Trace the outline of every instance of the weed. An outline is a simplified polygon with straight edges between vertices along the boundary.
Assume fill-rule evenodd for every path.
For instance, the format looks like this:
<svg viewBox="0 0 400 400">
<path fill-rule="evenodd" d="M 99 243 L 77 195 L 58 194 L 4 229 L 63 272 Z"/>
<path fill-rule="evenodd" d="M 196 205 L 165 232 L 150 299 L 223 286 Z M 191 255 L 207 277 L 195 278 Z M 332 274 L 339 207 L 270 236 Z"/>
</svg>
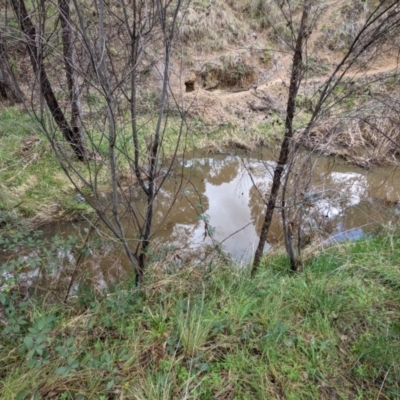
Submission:
<svg viewBox="0 0 400 400">
<path fill-rule="evenodd" d="M 45 305 L 33 300 L 23 302 L 3 293 L 2 304 L 7 310 L 7 326 L 3 329 L 0 353 L 2 359 L 0 397 L 6 399 L 37 394 L 44 397 L 57 393 L 58 398 L 108 398 L 123 394 L 124 398 L 145 399 L 195 398 L 208 399 L 229 396 L 233 398 L 331 398 L 332 392 L 339 398 L 377 398 L 378 394 L 391 398 L 399 395 L 399 332 L 398 281 L 400 258 L 398 231 L 392 228 L 375 237 L 352 243 L 344 243 L 310 257 L 303 272 L 295 275 L 289 273 L 286 258 L 280 255 L 268 255 L 265 266 L 253 280 L 242 270 L 220 265 L 209 271 L 206 280 L 198 267 L 178 269 L 174 274 L 148 271 L 142 295 L 130 287 L 120 288 L 104 297 L 94 293 L 87 307 L 83 308 L 77 303 L 71 309 L 60 305 Z"/>
<path fill-rule="evenodd" d="M 192 356 L 200 351 L 206 342 L 211 330 L 212 322 L 205 318 L 204 306 L 203 299 L 200 303 L 192 305 L 188 298 L 187 304 L 184 305 L 184 309 L 178 314 L 177 323 L 179 338 L 182 345 L 188 355 Z"/>
</svg>

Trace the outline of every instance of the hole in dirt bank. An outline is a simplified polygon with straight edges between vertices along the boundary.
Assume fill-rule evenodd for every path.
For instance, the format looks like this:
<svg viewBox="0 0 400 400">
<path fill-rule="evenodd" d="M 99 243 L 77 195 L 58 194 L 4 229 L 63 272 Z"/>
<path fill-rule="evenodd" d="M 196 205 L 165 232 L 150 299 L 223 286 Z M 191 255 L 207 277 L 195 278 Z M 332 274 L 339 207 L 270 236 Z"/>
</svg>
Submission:
<svg viewBox="0 0 400 400">
<path fill-rule="evenodd" d="M 185 82 L 186 92 L 193 92 L 195 89 L 195 82 L 192 80 L 190 80 Z"/>
</svg>

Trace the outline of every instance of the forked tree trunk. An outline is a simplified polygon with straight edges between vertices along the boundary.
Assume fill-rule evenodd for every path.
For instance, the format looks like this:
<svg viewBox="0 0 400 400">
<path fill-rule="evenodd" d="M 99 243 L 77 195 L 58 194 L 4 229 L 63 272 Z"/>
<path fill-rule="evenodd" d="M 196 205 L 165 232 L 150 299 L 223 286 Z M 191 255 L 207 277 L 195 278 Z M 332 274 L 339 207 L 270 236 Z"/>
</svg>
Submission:
<svg viewBox="0 0 400 400">
<path fill-rule="evenodd" d="M 60 107 L 56 98 L 44 67 L 41 48 L 37 35 L 36 30 L 27 11 L 24 0 L 11 0 L 12 5 L 22 31 L 26 37 L 26 42 L 33 69 L 38 79 L 43 96 L 51 113 L 54 120 L 65 138 L 71 146 L 78 159 L 82 161 L 88 158 L 88 153 L 83 136 L 73 131 Z"/>
<path fill-rule="evenodd" d="M 293 58 L 293 64 L 290 83 L 286 114 L 285 127 L 285 133 L 277 165 L 274 171 L 273 181 L 268 200 L 265 216 L 260 235 L 259 243 L 255 253 L 251 274 L 255 274 L 259 266 L 264 250 L 264 248 L 272 221 L 273 213 L 275 208 L 278 195 L 281 185 L 281 180 L 290 155 L 290 144 L 293 137 L 293 122 L 296 104 L 296 99 L 301 81 L 303 64 L 302 59 L 303 45 L 309 34 L 308 27 L 308 18 L 311 6 L 311 0 L 306 0 L 303 8 L 303 12 L 299 32 L 297 37 L 295 50 Z M 292 264 L 292 268 L 296 267 Z"/>
<path fill-rule="evenodd" d="M 3 39 L 0 32 L 0 96 L 13 102 L 18 102 L 18 103 L 23 101 L 23 95 L 14 76 L 8 60 L 6 49 L 4 44 Z"/>
</svg>

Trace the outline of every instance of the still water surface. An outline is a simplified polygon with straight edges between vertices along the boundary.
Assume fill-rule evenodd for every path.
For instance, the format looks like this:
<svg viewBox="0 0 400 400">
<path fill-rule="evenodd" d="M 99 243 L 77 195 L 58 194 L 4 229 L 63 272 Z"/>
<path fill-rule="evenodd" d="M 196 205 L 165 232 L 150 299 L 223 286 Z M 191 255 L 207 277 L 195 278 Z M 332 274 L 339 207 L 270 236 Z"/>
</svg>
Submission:
<svg viewBox="0 0 400 400">
<path fill-rule="evenodd" d="M 203 254 L 217 243 L 221 243 L 224 252 L 240 262 L 248 262 L 253 254 L 263 219 L 264 197 L 272 180 L 274 162 L 251 156 L 242 157 L 238 155 L 228 154 L 210 155 L 198 154 L 189 160 L 178 160 L 175 170 L 186 182 L 179 190 L 177 200 L 171 210 L 170 203 L 177 189 L 176 179 L 165 182 L 156 205 L 153 249 L 169 248 L 182 259 L 188 254 Z M 396 208 L 388 205 L 388 200 L 397 201 L 400 197 L 400 172 L 393 167 L 379 168 L 367 171 L 331 158 L 323 158 L 314 166 L 313 179 L 307 193 L 302 193 L 301 201 L 293 198 L 293 202 L 301 203 L 304 211 L 304 233 L 316 235 L 327 243 L 358 238 L 374 229 L 377 224 L 396 218 Z M 99 288 L 118 282 L 132 270 L 123 253 L 116 257 L 113 247 L 106 245 L 88 259 L 82 269 L 95 276 Z M 66 237 L 70 235 L 84 235 L 88 230 L 88 224 L 84 222 L 54 224 L 44 227 L 45 236 L 51 237 L 57 234 Z M 280 218 L 276 216 L 270 232 L 269 241 L 265 250 L 282 241 Z M 127 216 L 124 223 L 127 236 L 134 239 L 137 232 Z M 64 263 L 73 265 L 76 261 L 72 253 L 64 255 Z M 143 204 L 138 197 L 134 206 L 143 210 Z"/>
<path fill-rule="evenodd" d="M 225 252 L 237 260 L 249 260 L 254 250 L 263 219 L 265 204 L 265 197 L 272 181 L 272 175 L 275 162 L 267 160 L 261 161 L 256 157 L 225 154 L 213 155 L 200 155 L 188 160 L 179 160 L 176 168 L 188 182 L 181 189 L 174 207 L 170 211 L 170 204 L 176 189 L 176 181 L 167 181 L 161 192 L 156 205 L 154 243 L 156 247 L 171 246 L 184 252 L 198 250 L 207 245 L 221 243 Z M 308 201 L 295 198 L 287 203 L 305 203 L 303 210 L 305 230 L 317 230 L 326 239 L 338 241 L 357 237 L 372 230 L 378 224 L 394 216 L 385 205 L 385 200 L 397 201 L 400 197 L 400 171 L 392 167 L 378 168 L 368 171 L 350 165 L 332 158 L 323 158 L 313 165 L 313 178 L 307 193 Z M 279 217 L 277 217 L 272 226 L 266 251 L 273 244 L 283 241 Z M 125 220 L 125 226 L 128 236 L 135 237 L 136 230 Z M 213 241 L 206 232 L 206 221 L 208 227 L 212 227 Z M 73 229 L 79 229 L 80 225 L 75 224 Z M 140 201 L 136 204 L 140 207 Z"/>
</svg>

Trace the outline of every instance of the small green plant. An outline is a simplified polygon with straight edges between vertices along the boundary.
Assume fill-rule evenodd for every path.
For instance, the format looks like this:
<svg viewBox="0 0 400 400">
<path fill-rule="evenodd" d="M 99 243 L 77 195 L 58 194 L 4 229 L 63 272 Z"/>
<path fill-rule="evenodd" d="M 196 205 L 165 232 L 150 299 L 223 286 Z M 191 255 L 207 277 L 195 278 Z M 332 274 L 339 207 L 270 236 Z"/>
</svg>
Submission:
<svg viewBox="0 0 400 400">
<path fill-rule="evenodd" d="M 187 305 L 187 311 L 185 312 L 181 311 L 178 317 L 177 324 L 180 342 L 187 353 L 192 356 L 199 352 L 207 340 L 212 327 L 212 321 L 205 320 L 204 313 L 201 303 L 192 305 L 189 299 Z"/>
<path fill-rule="evenodd" d="M 338 397 L 349 398 L 357 394 L 358 398 L 398 397 L 400 366 L 398 358 L 400 332 L 398 303 L 400 252 L 400 237 L 398 229 L 392 226 L 381 230 L 377 237 L 370 237 L 359 242 L 345 243 L 310 255 L 304 266 L 304 271 L 294 274 L 287 271 L 287 259 L 279 253 L 266 255 L 264 267 L 254 279 L 236 265 L 229 265 L 216 261 L 205 278 L 202 272 L 204 265 L 181 269 L 175 273 L 149 270 L 141 294 L 128 285 L 119 287 L 106 295 L 98 294 L 89 308 L 82 308 L 77 301 L 66 304 L 46 304 L 34 298 L 23 302 L 15 289 L 0 293 L 0 313 L 3 309 L 8 317 L 7 326 L 1 325 L 0 351 L 2 382 L 0 398 L 6 400 L 40 398 L 56 392 L 59 399 L 112 398 L 156 399 L 187 398 L 210 400 L 221 397 L 243 399 L 284 397 L 289 399 L 318 398 L 321 388 L 334 387 Z"/>
<path fill-rule="evenodd" d="M 260 55 L 260 60 L 262 63 L 267 65 L 268 64 L 272 61 L 272 53 L 269 47 L 266 47 L 262 52 L 261 57 Z"/>
<path fill-rule="evenodd" d="M 28 329 L 28 333 L 23 340 L 23 344 L 20 349 L 20 354 L 26 356 L 26 362 L 29 367 L 38 368 L 44 363 L 50 359 L 49 347 L 50 343 L 49 332 L 53 329 L 56 318 L 52 315 L 43 317 L 33 321 L 32 325 Z"/>
<path fill-rule="evenodd" d="M 75 337 L 70 337 L 65 341 L 63 345 L 58 345 L 60 346 L 55 347 L 55 351 L 60 360 L 63 361 L 63 365 L 59 367 L 55 370 L 55 373 L 60 375 L 64 378 L 68 376 L 71 372 L 75 372 L 79 366 L 79 362 L 75 356 L 74 356 L 78 349 L 74 345 Z"/>
</svg>

